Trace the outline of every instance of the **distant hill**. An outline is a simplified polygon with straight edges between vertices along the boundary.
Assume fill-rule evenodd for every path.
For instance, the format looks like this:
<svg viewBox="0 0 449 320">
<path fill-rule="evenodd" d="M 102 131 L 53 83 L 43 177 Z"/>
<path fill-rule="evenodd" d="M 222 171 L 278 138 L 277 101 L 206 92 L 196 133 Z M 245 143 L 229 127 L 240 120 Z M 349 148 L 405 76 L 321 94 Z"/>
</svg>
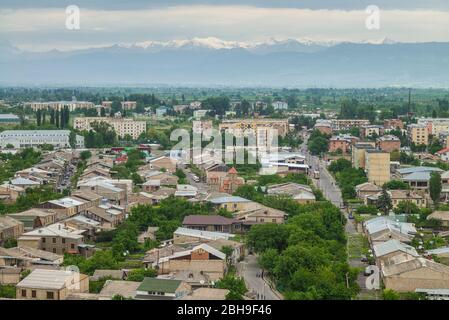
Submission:
<svg viewBox="0 0 449 320">
<path fill-rule="evenodd" d="M 55 50 L 43 53 L 21 52 L 7 43 L 0 43 L 0 84 L 5 85 L 47 85 L 51 84 L 84 85 L 156 85 L 160 84 L 179 85 L 283 86 L 308 87 L 371 87 L 390 86 L 449 87 L 449 43 L 397 43 L 387 39 L 378 43 L 317 43 L 310 41 L 287 40 L 281 41 L 272 40 L 267 42 L 250 45 L 238 42 L 228 42 L 213 38 L 180 41 L 139 43 L 131 45 L 115 45 L 110 47 L 63 52 Z"/>
</svg>

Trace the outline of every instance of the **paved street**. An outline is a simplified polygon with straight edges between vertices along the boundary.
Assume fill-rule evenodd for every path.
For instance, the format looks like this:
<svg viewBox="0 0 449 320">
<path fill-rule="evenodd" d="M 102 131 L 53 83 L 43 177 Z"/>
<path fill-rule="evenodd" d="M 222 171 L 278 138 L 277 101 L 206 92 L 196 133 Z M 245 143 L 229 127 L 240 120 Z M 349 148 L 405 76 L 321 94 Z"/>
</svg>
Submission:
<svg viewBox="0 0 449 320">
<path fill-rule="evenodd" d="M 261 269 L 257 263 L 257 256 L 253 255 L 246 256 L 244 261 L 240 262 L 238 269 L 241 275 L 245 280 L 248 289 L 256 294 L 256 300 L 257 298 L 257 294 L 265 296 L 265 300 L 280 300 L 280 297 L 274 293 L 266 282 L 261 278 L 257 276 Z"/>
</svg>

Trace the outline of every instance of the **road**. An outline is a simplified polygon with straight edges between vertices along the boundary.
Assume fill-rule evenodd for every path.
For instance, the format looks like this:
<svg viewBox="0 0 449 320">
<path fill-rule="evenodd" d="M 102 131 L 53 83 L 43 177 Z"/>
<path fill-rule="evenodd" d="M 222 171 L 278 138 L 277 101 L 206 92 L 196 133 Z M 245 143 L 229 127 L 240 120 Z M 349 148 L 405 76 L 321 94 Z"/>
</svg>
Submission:
<svg viewBox="0 0 449 320">
<path fill-rule="evenodd" d="M 280 296 L 274 293 L 266 281 L 256 275 L 262 270 L 257 264 L 257 257 L 254 255 L 247 255 L 243 261 L 239 263 L 238 268 L 240 274 L 244 279 L 249 290 L 255 294 L 255 299 L 257 299 L 257 294 L 259 294 L 259 300 L 281 300 Z"/>
<path fill-rule="evenodd" d="M 304 154 L 309 165 L 312 166 L 311 171 L 319 171 L 320 179 L 313 179 L 314 184 L 321 190 L 324 196 L 336 206 L 340 208 L 342 207 L 343 203 L 341 192 L 337 184 L 332 176 L 328 171 L 325 163 L 316 156 L 311 155 L 308 151 L 306 146 L 307 142 L 305 138 L 303 143 L 301 146 L 301 150 Z M 346 218 L 346 222 L 345 229 L 346 233 L 353 234 L 357 233 L 356 228 L 352 220 L 348 218 L 348 214 L 345 210 L 341 210 Z"/>
</svg>

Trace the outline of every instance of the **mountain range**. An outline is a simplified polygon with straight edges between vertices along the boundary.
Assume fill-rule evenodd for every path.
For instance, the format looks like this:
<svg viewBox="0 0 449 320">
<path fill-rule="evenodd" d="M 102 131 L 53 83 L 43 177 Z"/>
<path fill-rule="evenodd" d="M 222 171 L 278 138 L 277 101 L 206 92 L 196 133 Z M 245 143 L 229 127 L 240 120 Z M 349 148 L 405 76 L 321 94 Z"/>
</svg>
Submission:
<svg viewBox="0 0 449 320">
<path fill-rule="evenodd" d="M 128 44 L 117 44 L 105 47 L 68 51 L 29 52 L 20 50 L 8 43 L 0 43 L 0 84 L 5 85 L 187 85 L 211 86 L 216 85 L 239 86 L 326 87 L 380 87 L 384 86 L 449 87 L 449 43 L 434 42 L 422 43 L 399 43 L 386 38 L 378 41 L 356 43 L 331 41 L 325 42 L 317 42 L 306 39 L 289 39 L 283 40 L 271 39 L 267 41 L 253 43 L 223 40 L 215 38 L 195 38 L 187 40 L 175 40 L 166 42 L 150 41 Z"/>
</svg>

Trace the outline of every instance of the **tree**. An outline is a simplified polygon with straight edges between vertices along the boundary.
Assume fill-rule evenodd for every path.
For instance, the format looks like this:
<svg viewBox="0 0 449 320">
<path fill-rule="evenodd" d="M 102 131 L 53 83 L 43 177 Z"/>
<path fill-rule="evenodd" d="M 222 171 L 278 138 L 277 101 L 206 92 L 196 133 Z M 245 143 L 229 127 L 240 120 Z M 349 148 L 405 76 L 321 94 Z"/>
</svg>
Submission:
<svg viewBox="0 0 449 320">
<path fill-rule="evenodd" d="M 36 116 L 37 126 L 41 126 L 41 111 L 39 108 L 36 113 Z"/>
<path fill-rule="evenodd" d="M 89 150 L 85 150 L 80 153 L 80 158 L 83 160 L 88 160 L 92 155 L 90 151 Z"/>
<path fill-rule="evenodd" d="M 100 111 L 100 115 L 101 117 L 105 117 L 106 115 L 106 111 L 104 107 L 101 107 Z"/>
<path fill-rule="evenodd" d="M 248 290 L 246 287 L 245 282 L 242 278 L 236 277 L 232 274 L 228 273 L 227 275 L 216 283 L 216 287 L 222 289 L 228 289 L 229 291 L 228 295 L 226 297 L 227 300 L 243 300 L 244 295 L 245 295 Z"/>
<path fill-rule="evenodd" d="M 60 114 L 59 110 L 56 110 L 55 115 L 55 124 L 57 128 L 60 128 Z"/>
<path fill-rule="evenodd" d="M 406 190 L 410 189 L 410 185 L 405 182 L 400 180 L 392 180 L 386 183 L 385 184 L 387 189 L 390 190 Z"/>
<path fill-rule="evenodd" d="M 392 208 L 392 203 L 391 198 L 387 191 L 385 184 L 382 189 L 382 192 L 378 199 L 377 204 L 377 208 L 385 214 L 383 215 L 387 215 Z"/>
<path fill-rule="evenodd" d="M 267 249 L 272 248 L 276 249 L 280 251 L 284 250 L 287 246 L 287 242 L 289 234 L 287 227 L 285 225 L 271 224 L 263 224 L 261 225 L 254 225 L 250 230 L 247 236 L 248 246 L 254 249 L 255 252 L 262 252 Z"/>
<path fill-rule="evenodd" d="M 384 300 L 399 300 L 400 298 L 400 294 L 391 289 L 384 289 L 382 293 L 382 296 Z"/>
<path fill-rule="evenodd" d="M 432 172 L 431 175 L 429 182 L 429 192 L 431 197 L 435 204 L 439 203 L 442 188 L 441 177 L 440 173 L 436 172 Z"/>
<path fill-rule="evenodd" d="M 394 211 L 397 214 L 419 214 L 420 212 L 420 210 L 418 206 L 414 203 L 410 201 L 400 201 Z"/>
<path fill-rule="evenodd" d="M 156 270 L 151 268 L 150 269 L 146 269 L 140 268 L 142 269 L 134 269 L 129 272 L 127 279 L 128 281 L 132 281 L 141 282 L 143 281 L 145 277 L 155 277 L 157 276 L 157 272 Z"/>
</svg>

